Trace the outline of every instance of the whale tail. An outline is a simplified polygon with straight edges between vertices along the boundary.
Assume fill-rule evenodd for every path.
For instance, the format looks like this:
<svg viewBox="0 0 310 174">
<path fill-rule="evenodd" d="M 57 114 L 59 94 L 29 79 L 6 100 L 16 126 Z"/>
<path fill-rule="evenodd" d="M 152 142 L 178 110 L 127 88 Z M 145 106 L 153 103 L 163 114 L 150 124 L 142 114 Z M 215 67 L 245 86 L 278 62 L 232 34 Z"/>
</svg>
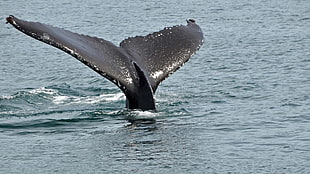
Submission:
<svg viewBox="0 0 310 174">
<path fill-rule="evenodd" d="M 127 99 L 126 106 L 130 109 L 155 110 L 155 105 L 154 94 L 159 84 L 166 78 L 182 66 L 203 44 L 203 32 L 193 19 L 187 20 L 187 26 L 180 25 L 171 27 L 167 27 L 160 31 L 144 36 L 131 37 L 124 40 L 120 43 L 120 46 L 116 46 L 110 42 L 100 38 L 80 34 L 59 28 L 37 22 L 30 22 L 19 19 L 11 15 L 7 19 L 7 23 L 11 24 L 20 31 L 38 40 L 53 46 L 71 55 L 92 69 L 118 86 L 124 93 Z"/>
</svg>

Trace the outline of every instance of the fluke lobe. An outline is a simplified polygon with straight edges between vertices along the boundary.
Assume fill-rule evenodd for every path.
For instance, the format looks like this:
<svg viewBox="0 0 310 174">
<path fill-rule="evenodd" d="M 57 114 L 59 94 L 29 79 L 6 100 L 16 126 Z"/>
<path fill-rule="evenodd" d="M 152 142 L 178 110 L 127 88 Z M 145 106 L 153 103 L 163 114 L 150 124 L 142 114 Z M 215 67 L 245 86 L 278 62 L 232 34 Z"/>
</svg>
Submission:
<svg viewBox="0 0 310 174">
<path fill-rule="evenodd" d="M 155 110 L 155 105 L 154 94 L 159 84 L 166 78 L 178 69 L 202 46 L 204 39 L 202 30 L 192 19 L 188 20 L 186 26 L 182 25 L 167 27 L 160 31 L 144 36 L 129 37 L 121 42 L 120 46 L 116 46 L 110 42 L 100 38 L 79 34 L 66 30 L 37 22 L 30 22 L 19 19 L 11 15 L 5 19 L 11 24 L 20 31 L 38 40 L 46 43 L 60 49 L 74 57 L 92 69 L 118 86 L 124 93 L 127 99 L 126 104 L 127 108 L 132 109 L 151 110 Z"/>
</svg>

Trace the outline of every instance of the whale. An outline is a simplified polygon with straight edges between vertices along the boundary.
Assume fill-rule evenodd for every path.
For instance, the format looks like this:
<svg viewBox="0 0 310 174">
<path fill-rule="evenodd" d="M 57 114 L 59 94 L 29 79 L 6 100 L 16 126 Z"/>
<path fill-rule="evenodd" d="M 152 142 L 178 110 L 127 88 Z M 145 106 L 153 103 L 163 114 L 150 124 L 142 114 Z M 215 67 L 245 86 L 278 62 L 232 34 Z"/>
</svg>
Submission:
<svg viewBox="0 0 310 174">
<path fill-rule="evenodd" d="M 187 25 L 177 25 L 170 27 L 166 27 L 158 32 L 154 32 L 145 36 L 141 36 L 129 37 L 120 42 L 118 47 L 111 42 L 98 37 L 75 33 L 65 29 L 38 22 L 26 21 L 11 15 L 6 18 L 6 23 L 10 24 L 18 30 L 27 35 L 33 38 L 55 47 L 69 54 L 116 85 L 126 95 L 126 108 L 130 109 L 149 110 L 156 110 L 154 95 L 160 83 L 181 67 L 200 49 L 204 42 L 204 36 L 202 30 L 195 20 L 191 19 L 186 20 Z"/>
</svg>

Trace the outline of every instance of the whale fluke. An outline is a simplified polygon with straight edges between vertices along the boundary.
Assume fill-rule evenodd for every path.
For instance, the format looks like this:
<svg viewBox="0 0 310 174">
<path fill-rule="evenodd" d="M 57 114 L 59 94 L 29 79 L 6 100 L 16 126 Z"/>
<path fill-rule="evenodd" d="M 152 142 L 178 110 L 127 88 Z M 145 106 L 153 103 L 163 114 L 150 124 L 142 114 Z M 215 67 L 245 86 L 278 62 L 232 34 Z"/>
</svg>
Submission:
<svg viewBox="0 0 310 174">
<path fill-rule="evenodd" d="M 112 43 L 103 39 L 76 33 L 63 29 L 49 25 L 37 22 L 32 22 L 21 20 L 11 15 L 5 19 L 11 24 L 20 31 L 32 37 L 62 50 L 71 55 L 83 63 L 118 86 L 124 93 L 127 99 L 127 109 L 155 110 L 155 105 L 154 94 L 159 84 L 167 77 L 178 69 L 202 46 L 204 37 L 201 29 L 192 19 L 188 20 L 186 26 L 182 25 L 167 27 L 160 31 L 144 36 L 129 37 L 121 42 L 120 46 L 116 46 Z"/>
</svg>

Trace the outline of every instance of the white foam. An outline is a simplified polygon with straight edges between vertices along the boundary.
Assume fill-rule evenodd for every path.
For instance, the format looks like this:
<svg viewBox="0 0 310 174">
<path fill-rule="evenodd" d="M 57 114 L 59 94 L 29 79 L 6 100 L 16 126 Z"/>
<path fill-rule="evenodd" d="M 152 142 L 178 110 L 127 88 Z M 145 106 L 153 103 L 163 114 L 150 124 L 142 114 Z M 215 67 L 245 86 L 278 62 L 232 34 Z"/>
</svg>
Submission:
<svg viewBox="0 0 310 174">
<path fill-rule="evenodd" d="M 62 104 L 66 102 L 64 101 L 66 101 L 70 98 L 66 96 L 55 96 L 54 98 L 53 96 L 53 101 L 51 101 L 55 104 Z"/>
<path fill-rule="evenodd" d="M 53 95 L 57 94 L 58 91 L 53 89 L 48 89 L 44 87 L 42 87 L 40 88 L 31 90 L 25 93 L 19 93 L 12 95 L 3 95 L 2 94 L 1 99 L 13 99 L 20 96 L 21 95 L 36 94 L 42 94 Z"/>
<path fill-rule="evenodd" d="M 73 96 L 64 96 L 60 95 L 56 96 L 53 97 L 53 101 L 51 101 L 55 104 L 67 104 L 80 103 L 91 104 L 98 103 L 104 101 L 116 101 L 123 100 L 124 98 L 124 94 L 122 93 L 118 93 L 116 94 L 102 94 L 98 96 L 85 96 L 81 97 Z"/>
<path fill-rule="evenodd" d="M 153 117 L 157 115 L 157 113 L 150 111 L 132 111 L 135 112 L 137 115 L 138 116 Z"/>
<path fill-rule="evenodd" d="M 130 111 L 126 114 L 124 115 L 127 115 L 129 118 L 134 119 L 154 119 L 158 117 L 159 115 L 159 113 L 152 111 L 146 111 L 136 110 L 132 110 Z"/>
<path fill-rule="evenodd" d="M 2 94 L 1 99 L 13 99 L 14 97 L 15 96 L 7 95 L 3 95 Z"/>
<path fill-rule="evenodd" d="M 118 93 L 116 94 L 107 94 L 104 96 L 108 97 L 105 99 L 108 101 L 117 101 L 121 100 L 125 98 L 125 95 L 122 93 Z"/>
<path fill-rule="evenodd" d="M 42 93 L 50 95 L 53 95 L 57 93 L 59 91 L 52 89 L 50 89 L 43 87 L 29 91 L 29 93 L 34 94 L 38 94 Z"/>
<path fill-rule="evenodd" d="M 61 94 L 58 90 L 42 87 L 40 88 L 31 90 L 26 93 L 33 95 L 41 94 L 45 94 L 48 95 L 43 97 L 53 100 L 52 101 L 52 103 L 57 104 L 68 104 L 81 103 L 90 104 L 99 103 L 103 101 L 108 101 L 110 102 L 123 100 L 125 99 L 125 95 L 121 92 L 114 94 L 104 94 L 93 96 L 76 96 Z M 3 95 L 2 94 L 1 99 L 7 99 L 5 100 L 13 99 L 20 95 L 21 94 L 16 94 L 14 95 Z"/>
</svg>

